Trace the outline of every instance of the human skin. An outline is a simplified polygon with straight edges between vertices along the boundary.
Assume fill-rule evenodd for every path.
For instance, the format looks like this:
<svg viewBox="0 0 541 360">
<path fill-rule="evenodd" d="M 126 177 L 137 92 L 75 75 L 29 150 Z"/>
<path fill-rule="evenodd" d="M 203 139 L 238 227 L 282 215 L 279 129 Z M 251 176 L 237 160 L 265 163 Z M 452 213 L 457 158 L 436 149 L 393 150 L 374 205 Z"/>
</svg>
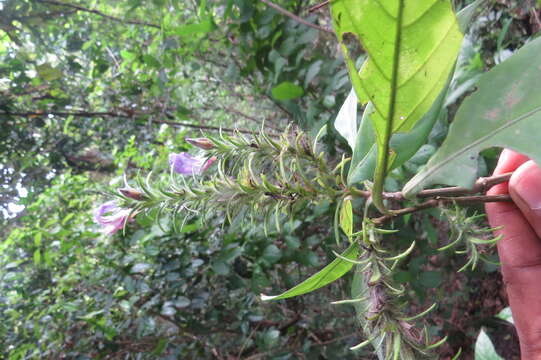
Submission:
<svg viewBox="0 0 541 360">
<path fill-rule="evenodd" d="M 488 195 L 510 194 L 513 202 L 502 202 L 485 204 L 489 222 L 492 227 L 503 227 L 495 233 L 503 236 L 497 245 L 499 255 L 501 263 L 501 269 L 509 301 L 520 342 L 522 360 L 541 360 L 541 169 L 532 161 L 525 156 L 510 150 L 503 150 L 493 175 L 513 172 L 511 179 L 507 182 L 494 186 L 489 190 Z"/>
</svg>

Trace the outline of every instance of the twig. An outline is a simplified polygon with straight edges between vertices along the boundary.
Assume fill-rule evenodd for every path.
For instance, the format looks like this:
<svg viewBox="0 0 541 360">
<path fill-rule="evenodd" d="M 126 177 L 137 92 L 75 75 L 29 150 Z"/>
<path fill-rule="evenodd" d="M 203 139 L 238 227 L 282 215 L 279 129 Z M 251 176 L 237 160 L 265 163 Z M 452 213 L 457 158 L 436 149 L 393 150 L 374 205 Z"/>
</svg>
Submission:
<svg viewBox="0 0 541 360">
<path fill-rule="evenodd" d="M 132 114 L 126 114 L 111 112 L 56 112 L 48 111 L 42 112 L 38 111 L 30 112 L 10 112 L 0 111 L 0 116 L 4 115 L 8 116 L 29 117 L 43 116 L 52 115 L 60 117 L 66 117 L 70 116 L 79 117 L 103 117 L 101 118 L 109 117 L 126 118 L 130 119 L 137 115 L 150 115 L 147 113 L 139 113 L 135 112 Z M 189 123 L 172 121 L 157 119 L 152 119 L 152 123 L 165 124 L 176 127 L 185 127 L 213 131 L 220 131 L 232 133 L 254 134 L 256 131 L 253 131 L 213 126 L 209 126 Z M 276 137 L 279 135 L 267 134 L 269 136 Z"/>
<path fill-rule="evenodd" d="M 327 0 L 319 4 L 313 6 L 308 9 L 308 12 L 314 12 L 325 6 L 327 6 L 330 2 L 330 0 Z"/>
<path fill-rule="evenodd" d="M 275 4 L 269 0 L 259 0 L 270 7 L 271 7 L 277 11 L 290 18 L 300 23 L 318 30 L 333 34 L 334 32 L 330 29 L 309 22 L 281 7 Z"/>
<path fill-rule="evenodd" d="M 216 131 L 220 131 L 232 133 L 255 134 L 256 131 L 228 128 L 212 126 L 192 124 L 188 123 L 187 123 L 155 119 L 151 121 L 154 123 L 160 123 L 167 124 L 172 126 L 181 127 L 186 127 L 199 129 L 204 130 Z M 267 136 L 274 137 L 278 137 L 279 135 L 268 133 Z"/>
<path fill-rule="evenodd" d="M 430 189 L 420 191 L 416 196 L 416 197 L 420 199 L 446 197 L 469 195 L 484 193 L 489 190 L 493 186 L 507 181 L 511 178 L 512 172 L 488 177 L 482 177 L 477 180 L 472 188 L 453 187 Z M 383 198 L 385 199 L 399 201 L 405 201 L 407 199 L 402 192 L 383 192 Z M 350 193 L 354 196 L 369 198 L 371 195 L 371 191 L 361 190 L 353 188 Z"/>
<path fill-rule="evenodd" d="M 432 198 L 442 196 L 456 196 L 483 193 L 489 190 L 494 185 L 508 181 L 513 173 L 505 173 L 505 174 L 488 177 L 482 177 L 477 180 L 471 189 L 459 187 L 453 187 L 434 189 L 423 190 L 416 195 L 417 198 Z M 400 191 L 395 193 L 384 193 L 384 198 L 402 201 L 406 199 Z"/>
<path fill-rule="evenodd" d="M 415 196 L 419 199 L 424 199 L 431 198 L 431 199 L 419 204 L 413 206 L 391 211 L 391 213 L 372 220 L 376 225 L 380 225 L 396 217 L 412 213 L 431 208 L 453 203 L 464 205 L 492 202 L 512 201 L 510 196 L 506 195 L 486 196 L 488 195 L 473 195 L 476 194 L 484 194 L 493 186 L 508 181 L 513 173 L 506 173 L 504 174 L 479 178 L 471 189 L 459 187 L 450 187 L 444 188 L 423 190 Z M 383 198 L 388 200 L 401 201 L 407 200 L 402 192 L 395 192 L 393 193 L 383 193 Z M 361 197 L 370 198 L 372 192 L 353 188 L 350 195 Z"/>
<path fill-rule="evenodd" d="M 262 123 L 263 122 L 256 118 L 238 110 L 234 108 L 230 107 L 226 107 L 225 110 L 229 111 L 229 112 L 240 116 L 257 124 L 259 124 L 260 127 Z M 272 124 L 267 123 L 269 122 L 265 122 L 264 125 L 269 128 L 275 131 L 282 132 L 283 132 L 283 129 L 280 129 Z"/>
<path fill-rule="evenodd" d="M 445 197 L 440 197 L 426 201 L 417 205 L 397 210 L 391 210 L 391 213 L 371 220 L 377 225 L 381 225 L 386 222 L 391 220 L 396 217 L 402 216 L 431 208 L 435 208 L 447 204 L 454 204 L 466 205 L 482 203 L 499 202 L 507 202 L 512 201 L 510 195 L 494 195 L 490 196 L 484 195 L 479 195 L 475 196 Z"/>
<path fill-rule="evenodd" d="M 241 357 L 245 349 L 247 344 L 251 338 L 252 338 L 259 328 L 260 324 L 257 324 L 246 339 L 243 343 L 237 355 L 237 360 L 241 360 Z"/>
<path fill-rule="evenodd" d="M 161 29 L 161 26 L 156 24 L 135 20 L 126 20 L 109 15 L 95 9 L 91 9 L 83 7 L 79 5 L 62 2 L 55 0 L 35 0 L 36 2 L 58 6 L 68 7 L 77 10 L 75 11 L 80 11 L 94 14 L 102 17 L 116 22 L 135 25 L 139 25 Z"/>
</svg>

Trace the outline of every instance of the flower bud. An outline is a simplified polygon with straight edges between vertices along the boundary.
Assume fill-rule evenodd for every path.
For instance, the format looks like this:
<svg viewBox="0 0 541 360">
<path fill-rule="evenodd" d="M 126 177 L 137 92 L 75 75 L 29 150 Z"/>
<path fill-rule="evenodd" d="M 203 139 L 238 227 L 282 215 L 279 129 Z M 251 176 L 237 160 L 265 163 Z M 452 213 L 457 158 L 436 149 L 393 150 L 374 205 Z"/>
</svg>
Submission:
<svg viewBox="0 0 541 360">
<path fill-rule="evenodd" d="M 124 196 L 131 199 L 138 201 L 143 201 L 147 199 L 147 198 L 143 193 L 138 190 L 131 188 L 121 188 L 117 190 Z"/>
<path fill-rule="evenodd" d="M 215 148 L 215 144 L 210 140 L 207 138 L 185 138 L 186 142 L 190 143 L 191 144 L 204 150 L 210 150 L 214 148 Z"/>
</svg>

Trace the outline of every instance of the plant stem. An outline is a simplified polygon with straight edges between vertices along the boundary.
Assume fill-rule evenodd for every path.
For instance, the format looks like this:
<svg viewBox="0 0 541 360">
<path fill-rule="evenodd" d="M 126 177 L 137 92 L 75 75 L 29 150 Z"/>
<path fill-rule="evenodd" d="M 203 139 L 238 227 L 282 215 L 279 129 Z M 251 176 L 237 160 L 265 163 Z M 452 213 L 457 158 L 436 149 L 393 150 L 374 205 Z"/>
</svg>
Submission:
<svg viewBox="0 0 541 360">
<path fill-rule="evenodd" d="M 423 199 L 432 198 L 420 204 L 392 211 L 372 220 L 376 225 L 380 225 L 396 217 L 447 204 L 453 203 L 467 205 L 479 203 L 511 201 L 511 198 L 507 195 L 490 196 L 484 195 L 473 195 L 476 194 L 484 194 L 493 186 L 508 181 L 512 175 L 512 172 L 504 174 L 479 178 L 471 189 L 459 187 L 450 187 L 444 188 L 423 190 L 415 196 L 419 199 Z M 382 198 L 401 202 L 408 200 L 401 192 L 394 192 L 390 193 L 382 193 Z M 358 197 L 369 198 L 372 196 L 372 192 L 353 188 L 348 190 L 351 195 Z"/>
<path fill-rule="evenodd" d="M 416 195 L 417 198 L 432 198 L 444 196 L 458 196 L 463 195 L 483 193 L 489 190 L 494 185 L 508 181 L 512 174 L 512 172 L 489 177 L 482 177 L 477 180 L 471 189 L 459 187 L 453 187 L 423 190 Z M 391 199 L 400 201 L 407 200 L 401 192 L 395 192 L 393 193 L 384 193 L 383 197 L 387 199 Z"/>
<path fill-rule="evenodd" d="M 378 148 L 377 161 L 374 178 L 374 182 L 372 196 L 374 204 L 380 212 L 387 214 L 388 212 L 383 202 L 383 198 L 384 182 L 387 174 L 389 162 L 390 142 L 393 130 L 393 123 L 396 112 L 396 107 L 398 87 L 398 80 L 400 61 L 401 42 L 402 38 L 401 34 L 404 8 L 404 0 L 398 0 L 398 13 L 396 19 L 396 24 L 395 43 L 393 57 L 393 62 L 390 93 L 389 106 L 387 117 L 382 114 L 385 123 L 382 137 L 377 136 Z"/>
<path fill-rule="evenodd" d="M 41 111 L 19 112 L 12 112 L 0 111 L 0 116 L 4 115 L 5 116 L 32 117 L 53 115 L 60 117 L 66 117 L 70 116 L 79 117 L 98 117 L 105 118 L 109 117 L 126 118 L 130 119 L 136 116 L 140 116 L 151 115 L 151 113 L 134 112 L 130 114 L 125 113 L 107 112 L 77 111 L 73 112 L 55 111 Z M 176 127 L 185 127 L 211 131 L 220 131 L 234 133 L 254 134 L 257 131 L 252 131 L 240 129 L 236 129 L 213 126 L 202 125 L 189 123 L 172 121 L 159 119 L 152 119 L 150 122 L 158 124 L 165 124 Z M 266 136 L 275 137 L 279 136 L 274 134 L 269 134 Z"/>
<path fill-rule="evenodd" d="M 390 213 L 371 220 L 377 225 L 381 225 L 388 221 L 389 221 L 398 216 L 402 216 L 423 210 L 438 207 L 447 204 L 455 204 L 468 205 L 481 203 L 500 202 L 506 202 L 513 201 L 509 195 L 495 195 L 491 196 L 483 195 L 479 195 L 475 196 L 444 197 L 442 197 L 431 199 L 415 206 L 394 210 Z"/>
<path fill-rule="evenodd" d="M 126 24 L 146 26 L 158 29 L 162 29 L 160 25 L 142 21 L 134 20 L 127 20 L 119 18 L 106 14 L 95 9 L 86 8 L 76 4 L 72 4 L 54 0 L 37 0 L 37 2 L 57 6 L 67 7 L 75 10 L 94 14 L 113 21 Z"/>
<path fill-rule="evenodd" d="M 319 4 L 313 6 L 308 9 L 308 12 L 314 12 L 325 6 L 327 6 L 330 2 L 330 0 L 327 0 Z"/>
<path fill-rule="evenodd" d="M 431 189 L 423 190 L 416 195 L 416 198 L 420 199 L 457 196 L 470 195 L 484 193 L 489 190 L 493 186 L 508 181 L 513 173 L 509 172 L 504 174 L 487 177 L 482 177 L 477 180 L 472 188 L 452 187 Z M 386 199 L 398 201 L 403 201 L 408 200 L 403 194 L 402 192 L 383 192 L 383 198 Z M 358 188 L 350 188 L 349 191 L 352 196 L 368 198 L 373 194 L 370 191 L 357 189 Z"/>
</svg>

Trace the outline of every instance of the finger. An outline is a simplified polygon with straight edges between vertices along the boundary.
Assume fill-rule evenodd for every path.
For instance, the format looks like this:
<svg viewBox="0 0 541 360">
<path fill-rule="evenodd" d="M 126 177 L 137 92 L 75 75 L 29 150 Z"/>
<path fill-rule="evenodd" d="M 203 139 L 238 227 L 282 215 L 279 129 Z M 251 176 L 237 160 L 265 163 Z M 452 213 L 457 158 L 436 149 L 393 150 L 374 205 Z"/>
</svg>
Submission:
<svg viewBox="0 0 541 360">
<path fill-rule="evenodd" d="M 541 319 L 531 314 L 541 314 L 541 287 L 538 282 L 541 277 L 541 241 L 520 208 L 513 203 L 493 203 L 486 206 L 487 213 L 491 227 L 504 226 L 496 233 L 503 236 L 502 240 L 498 243 L 498 250 L 502 266 L 502 273 L 520 339 L 524 358 L 532 358 L 525 355 L 536 351 L 541 343 Z M 512 195 L 516 192 L 515 186 L 522 183 L 523 188 L 532 184 L 523 182 L 522 177 L 528 177 L 530 167 L 527 163 L 527 157 L 510 151 L 504 151 L 498 164 L 495 174 L 500 174 L 515 171 L 509 183 L 501 184 L 492 188 L 488 194 L 507 194 L 509 189 Z"/>
<path fill-rule="evenodd" d="M 512 198 L 515 203 L 524 215 L 535 232 L 541 239 L 541 170 L 534 162 L 530 160 L 519 167 L 514 173 L 509 182 L 509 191 Z"/>
<path fill-rule="evenodd" d="M 494 171 L 493 175 L 499 175 L 515 171 L 518 167 L 524 163 L 529 160 L 529 158 L 521 154 L 508 149 L 504 149 L 501 154 L 497 165 Z M 500 195 L 508 193 L 508 181 L 500 184 L 496 185 L 489 190 L 488 195 Z"/>
<path fill-rule="evenodd" d="M 514 201 L 513 203 L 497 203 L 487 204 L 486 208 L 489 221 L 492 227 L 504 226 L 498 231 L 498 235 L 503 235 L 503 239 L 498 244 L 498 249 L 504 273 L 507 277 L 505 270 L 506 266 L 515 267 L 530 266 L 541 262 L 541 242 L 539 238 L 541 234 L 541 187 L 541 170 L 531 161 L 523 162 L 528 158 L 515 153 L 505 152 L 503 159 L 498 163 L 497 171 L 507 172 L 514 171 L 509 183 L 496 189 L 491 189 L 488 193 L 509 191 Z"/>
<path fill-rule="evenodd" d="M 487 203 L 485 206 L 489 222 L 492 227 L 497 227 L 504 226 L 501 230 L 497 231 L 496 235 L 500 235 L 504 238 L 498 243 L 498 250 L 502 264 L 502 268 L 509 264 L 514 264 L 521 261 L 522 257 L 517 251 L 525 251 L 521 248 L 515 248 L 511 245 L 508 246 L 507 243 L 512 243 L 514 238 L 523 237 L 530 237 L 534 236 L 532 231 L 520 210 L 514 203 L 508 202 L 497 202 L 493 203 Z M 529 159 L 525 156 L 508 149 L 504 149 L 501 154 L 493 175 L 498 175 L 514 171 Z M 489 195 L 497 195 L 508 194 L 508 182 L 504 182 L 493 187 L 486 193 Z"/>
<path fill-rule="evenodd" d="M 492 227 L 498 227 L 503 226 L 503 228 L 497 231 L 495 235 L 500 235 L 504 238 L 498 244 L 498 250 L 503 267 L 507 264 L 513 265 L 521 262 L 523 258 L 520 252 L 528 251 L 520 247 L 517 248 L 506 243 L 512 243 L 514 238 L 531 237 L 535 237 L 533 231 L 527 222 L 519 208 L 513 202 L 496 202 L 494 203 L 487 203 L 485 206 L 489 222 Z M 528 161 L 527 157 L 523 155 L 507 149 L 504 149 L 501 155 L 493 175 L 503 174 L 514 171 L 524 163 Z M 497 195 L 508 194 L 508 182 L 504 182 L 493 187 L 486 193 L 489 195 Z"/>
</svg>

